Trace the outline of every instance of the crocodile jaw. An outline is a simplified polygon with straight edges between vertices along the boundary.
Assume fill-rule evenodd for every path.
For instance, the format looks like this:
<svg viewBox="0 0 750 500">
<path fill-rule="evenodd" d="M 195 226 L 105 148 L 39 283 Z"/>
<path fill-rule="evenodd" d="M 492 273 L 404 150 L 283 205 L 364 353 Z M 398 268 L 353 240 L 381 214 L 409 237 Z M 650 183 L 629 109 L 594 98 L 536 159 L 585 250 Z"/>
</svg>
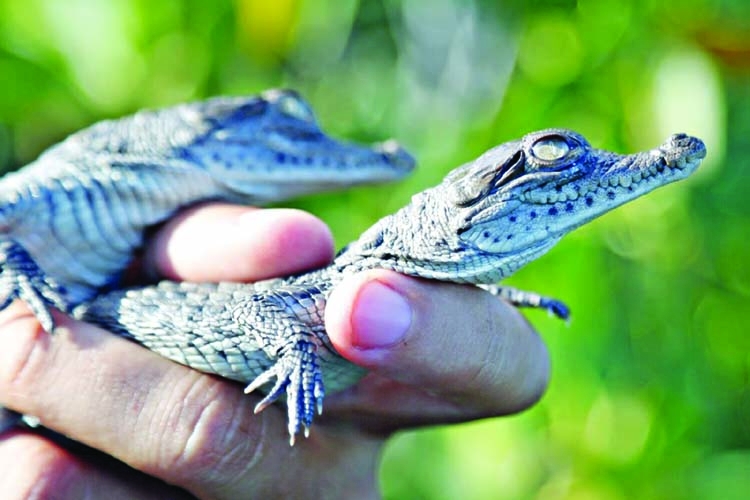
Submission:
<svg viewBox="0 0 750 500">
<path fill-rule="evenodd" d="M 545 177 L 543 182 L 520 182 L 502 195 L 504 199 L 494 206 L 488 206 L 477 214 L 478 222 L 461 235 L 463 241 L 480 251 L 495 255 L 501 260 L 503 256 L 513 256 L 551 240 L 558 240 L 570 231 L 619 206 L 664 185 L 685 178 L 695 171 L 705 156 L 705 147 L 699 139 L 676 133 L 659 147 L 649 151 L 628 155 L 620 155 L 592 148 L 577 159 L 576 166 L 580 166 L 581 175 L 571 176 L 547 172 L 536 174 Z"/>
</svg>

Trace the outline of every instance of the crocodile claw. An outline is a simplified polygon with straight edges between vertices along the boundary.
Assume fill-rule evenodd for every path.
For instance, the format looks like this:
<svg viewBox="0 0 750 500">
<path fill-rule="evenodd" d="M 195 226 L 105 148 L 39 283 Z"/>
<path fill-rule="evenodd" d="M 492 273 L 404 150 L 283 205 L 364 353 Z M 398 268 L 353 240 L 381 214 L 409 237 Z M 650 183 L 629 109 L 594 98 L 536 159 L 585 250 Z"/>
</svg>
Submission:
<svg viewBox="0 0 750 500">
<path fill-rule="evenodd" d="M 0 244 L 0 311 L 11 304 L 13 300 L 20 299 L 25 301 L 46 332 L 53 332 L 54 322 L 48 307 L 55 307 L 65 312 L 65 306 L 62 299 L 65 290 L 45 275 L 35 262 L 21 246 L 11 241 L 5 241 Z"/>
<path fill-rule="evenodd" d="M 566 304 L 561 301 L 552 298 L 542 297 L 540 302 L 539 307 L 548 311 L 552 315 L 562 320 L 568 321 L 570 318 L 570 308 Z"/>
<path fill-rule="evenodd" d="M 290 445 L 294 445 L 296 435 L 302 430 L 306 438 L 309 434 L 309 429 L 312 424 L 315 413 L 322 414 L 322 406 L 325 393 L 321 371 L 317 361 L 316 347 L 313 343 L 306 341 L 298 341 L 283 352 L 274 365 L 255 378 L 245 389 L 244 393 L 250 393 L 275 379 L 275 383 L 262 400 L 256 406 L 253 412 L 258 413 L 279 399 L 286 390 L 288 421 L 288 431 L 290 435 Z"/>
</svg>

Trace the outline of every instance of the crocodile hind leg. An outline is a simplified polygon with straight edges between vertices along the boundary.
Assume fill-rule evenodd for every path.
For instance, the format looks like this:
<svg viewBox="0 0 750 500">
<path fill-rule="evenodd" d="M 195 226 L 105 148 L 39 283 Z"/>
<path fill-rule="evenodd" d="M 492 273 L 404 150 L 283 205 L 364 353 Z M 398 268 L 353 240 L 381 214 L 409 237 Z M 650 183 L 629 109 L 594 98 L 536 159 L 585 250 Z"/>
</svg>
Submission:
<svg viewBox="0 0 750 500">
<path fill-rule="evenodd" d="M 559 300 L 544 296 L 539 294 L 501 285 L 494 284 L 492 285 L 479 285 L 479 287 L 484 289 L 492 294 L 505 300 L 517 307 L 529 307 L 545 309 L 552 315 L 564 320 L 568 320 L 570 316 L 570 311 L 568 306 Z"/>
<path fill-rule="evenodd" d="M 0 243 L 0 310 L 6 308 L 14 299 L 20 299 L 26 302 L 45 330 L 51 333 L 54 327 L 54 322 L 49 310 L 50 306 L 66 311 L 67 307 L 64 302 L 64 288 L 58 285 L 45 275 L 25 249 L 13 241 L 5 240 Z"/>
<path fill-rule="evenodd" d="M 256 414 L 280 398 L 285 391 L 286 395 L 288 426 L 290 438 L 290 445 L 294 445 L 296 435 L 302 429 L 306 438 L 309 434 L 309 429 L 312 424 L 314 415 L 322 413 L 323 398 L 325 394 L 321 370 L 318 363 L 315 344 L 308 341 L 299 339 L 288 343 L 284 346 L 275 363 L 268 369 L 256 377 L 245 389 L 245 393 L 250 393 L 263 386 L 275 379 L 275 383 L 265 396 L 255 407 Z"/>
<path fill-rule="evenodd" d="M 101 326 L 112 332 L 136 342 L 169 359 L 205 373 L 215 374 L 246 384 L 246 393 L 257 391 L 266 396 L 255 406 L 256 414 L 276 402 L 286 401 L 288 430 L 292 445 L 298 433 L 307 434 L 316 414 L 321 413 L 324 396 L 323 368 L 340 368 L 327 374 L 333 388 L 361 375 L 357 369 L 341 369 L 344 360 L 336 354 L 326 336 L 323 321 L 324 300 L 321 295 L 315 301 L 307 288 L 296 294 L 291 289 L 283 293 L 269 291 L 262 285 L 256 294 L 256 285 L 232 283 L 215 284 L 177 283 L 165 281 L 154 287 L 115 291 L 97 296 L 93 301 L 77 306 L 72 313 L 75 318 Z"/>
<path fill-rule="evenodd" d="M 255 413 L 259 412 L 285 395 L 286 399 L 290 445 L 294 444 L 296 435 L 302 430 L 306 438 L 315 415 L 321 413 L 325 394 L 321 362 L 326 362 L 332 352 L 326 341 L 327 337 L 322 322 L 322 312 L 324 304 L 302 301 L 293 293 L 259 293 L 248 301 L 242 301 L 229 306 L 234 320 L 246 333 L 253 336 L 258 347 L 269 358 L 264 371 L 246 379 L 250 382 L 244 392 L 249 393 L 259 389 L 266 395 L 255 407 Z"/>
</svg>

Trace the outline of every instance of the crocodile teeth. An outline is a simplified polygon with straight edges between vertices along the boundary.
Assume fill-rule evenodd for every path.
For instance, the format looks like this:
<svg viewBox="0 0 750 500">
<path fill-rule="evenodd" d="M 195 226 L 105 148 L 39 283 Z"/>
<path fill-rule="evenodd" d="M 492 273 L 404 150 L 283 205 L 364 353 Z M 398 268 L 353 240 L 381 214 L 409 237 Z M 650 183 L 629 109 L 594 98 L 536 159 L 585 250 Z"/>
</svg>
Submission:
<svg viewBox="0 0 750 500">
<path fill-rule="evenodd" d="M 622 187 L 626 187 L 626 188 L 630 186 L 632 182 L 632 178 L 627 175 L 623 175 L 619 177 L 619 183 Z"/>
<path fill-rule="evenodd" d="M 574 189 L 572 189 L 565 192 L 567 195 L 567 199 L 573 201 L 579 198 L 579 193 Z"/>
<path fill-rule="evenodd" d="M 554 203 L 556 196 L 554 193 L 538 192 L 540 193 L 530 193 L 527 198 L 533 202 L 543 204 Z"/>
</svg>

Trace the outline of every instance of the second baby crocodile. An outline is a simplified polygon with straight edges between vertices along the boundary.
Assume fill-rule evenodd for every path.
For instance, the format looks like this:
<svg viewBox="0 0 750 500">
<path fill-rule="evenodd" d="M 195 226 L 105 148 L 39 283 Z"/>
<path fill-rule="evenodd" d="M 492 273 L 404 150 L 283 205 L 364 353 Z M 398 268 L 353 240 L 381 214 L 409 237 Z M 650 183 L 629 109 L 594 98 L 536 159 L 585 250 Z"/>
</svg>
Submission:
<svg viewBox="0 0 750 500">
<path fill-rule="evenodd" d="M 48 309 L 49 305 L 66 312 L 100 291 L 117 287 L 122 272 L 142 243 L 145 229 L 168 218 L 182 207 L 204 200 L 223 200 L 254 204 L 268 204 L 304 194 L 369 182 L 396 180 L 413 169 L 414 159 L 393 141 L 367 147 L 335 141 L 321 131 L 308 104 L 291 90 L 270 90 L 256 97 L 220 97 L 154 111 L 145 111 L 123 119 L 101 122 L 75 134 L 42 154 L 35 162 L 0 179 L 0 310 L 17 297 L 27 302 L 46 330 L 54 328 Z"/>
</svg>

